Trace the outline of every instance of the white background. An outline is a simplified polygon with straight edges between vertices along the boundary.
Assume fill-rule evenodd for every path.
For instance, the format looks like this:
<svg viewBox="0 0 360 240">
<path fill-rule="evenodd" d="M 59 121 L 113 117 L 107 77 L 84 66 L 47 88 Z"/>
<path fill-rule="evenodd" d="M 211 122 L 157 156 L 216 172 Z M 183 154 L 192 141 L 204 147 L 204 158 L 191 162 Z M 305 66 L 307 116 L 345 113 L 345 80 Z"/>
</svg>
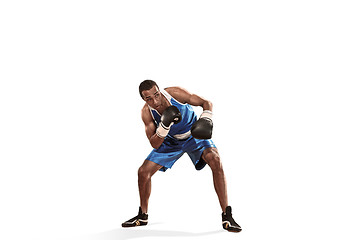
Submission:
<svg viewBox="0 0 360 240">
<path fill-rule="evenodd" d="M 1 1 L 0 6 L 0 122 L 0 192 L 0 239 L 11 239 L 172 239 L 359 239 L 360 210 L 359 203 L 360 118 L 359 107 L 360 26 L 359 7 L 353 1 L 106 1 Z M 138 210 L 137 169 L 151 150 L 145 135 L 140 113 L 143 102 L 138 93 L 138 84 L 145 79 L 153 79 L 162 87 L 178 85 L 211 100 L 214 105 L 214 140 L 220 152 L 228 182 L 229 199 L 235 219 L 244 229 L 242 233 L 230 234 L 221 229 L 221 212 L 213 186 L 210 168 L 197 173 L 186 155 L 180 159 L 170 171 L 154 174 L 149 210 L 150 222 L 147 227 L 136 229 L 121 229 L 121 223 L 136 215 Z"/>
</svg>

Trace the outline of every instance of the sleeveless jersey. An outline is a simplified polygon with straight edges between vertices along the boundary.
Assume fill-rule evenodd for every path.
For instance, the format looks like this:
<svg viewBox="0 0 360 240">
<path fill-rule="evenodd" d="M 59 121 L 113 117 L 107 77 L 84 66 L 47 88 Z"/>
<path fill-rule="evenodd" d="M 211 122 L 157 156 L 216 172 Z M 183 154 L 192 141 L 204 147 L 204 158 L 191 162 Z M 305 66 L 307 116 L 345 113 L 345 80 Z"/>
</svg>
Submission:
<svg viewBox="0 0 360 240">
<path fill-rule="evenodd" d="M 167 92 L 163 89 L 161 92 L 169 102 L 172 105 L 177 107 L 181 113 L 182 119 L 179 123 L 175 124 L 172 125 L 168 134 L 167 137 L 173 138 L 179 140 L 186 139 L 191 136 L 191 131 L 190 131 L 193 124 L 197 119 L 197 117 L 191 105 L 187 104 L 183 104 L 178 101 L 174 98 Z M 156 124 L 159 125 L 161 121 L 161 116 L 157 110 L 152 108 L 149 106 L 150 111 L 153 118 Z"/>
</svg>

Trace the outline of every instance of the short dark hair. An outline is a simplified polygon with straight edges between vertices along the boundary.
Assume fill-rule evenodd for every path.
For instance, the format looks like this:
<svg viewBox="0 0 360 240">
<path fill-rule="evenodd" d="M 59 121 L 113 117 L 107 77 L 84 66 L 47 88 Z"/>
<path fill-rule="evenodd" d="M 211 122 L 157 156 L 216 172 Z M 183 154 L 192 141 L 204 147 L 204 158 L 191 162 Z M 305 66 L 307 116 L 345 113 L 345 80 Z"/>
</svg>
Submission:
<svg viewBox="0 0 360 240">
<path fill-rule="evenodd" d="M 144 80 L 144 81 L 140 83 L 139 88 L 139 92 L 141 97 L 143 98 L 142 91 L 149 90 L 154 86 L 158 87 L 158 86 L 155 81 L 151 80 Z"/>
</svg>

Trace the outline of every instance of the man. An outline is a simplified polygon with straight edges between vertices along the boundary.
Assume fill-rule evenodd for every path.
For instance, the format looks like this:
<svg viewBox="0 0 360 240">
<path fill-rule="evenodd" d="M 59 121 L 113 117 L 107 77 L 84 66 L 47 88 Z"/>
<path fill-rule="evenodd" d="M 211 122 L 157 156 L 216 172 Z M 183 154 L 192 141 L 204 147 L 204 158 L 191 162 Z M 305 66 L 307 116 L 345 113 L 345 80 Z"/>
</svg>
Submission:
<svg viewBox="0 0 360 240">
<path fill-rule="evenodd" d="M 226 182 L 224 173 L 218 152 L 216 147 L 211 139 L 212 129 L 212 103 L 205 99 L 189 92 L 183 88 L 175 87 L 170 87 L 160 91 L 158 85 L 153 80 L 144 80 L 139 87 L 139 92 L 145 103 L 140 115 L 145 125 L 145 131 L 148 138 L 153 149 L 138 171 L 138 184 L 140 196 L 140 206 L 138 215 L 122 224 L 123 227 L 131 227 L 147 225 L 148 221 L 148 202 L 151 190 L 151 176 L 159 170 L 164 172 L 169 168 L 186 152 L 191 159 L 196 169 L 200 170 L 208 164 L 212 170 L 214 186 L 222 209 L 222 223 L 224 229 L 233 232 L 239 232 L 243 229 L 232 219 L 232 212 L 231 208 L 228 204 Z M 200 106 L 204 109 L 198 121 L 192 106 Z"/>
</svg>

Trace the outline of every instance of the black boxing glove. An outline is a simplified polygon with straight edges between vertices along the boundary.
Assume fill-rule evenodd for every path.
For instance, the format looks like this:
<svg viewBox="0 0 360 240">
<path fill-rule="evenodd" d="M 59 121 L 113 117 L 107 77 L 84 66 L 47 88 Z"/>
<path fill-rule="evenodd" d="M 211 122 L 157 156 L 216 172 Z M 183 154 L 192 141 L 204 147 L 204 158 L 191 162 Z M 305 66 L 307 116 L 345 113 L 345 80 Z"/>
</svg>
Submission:
<svg viewBox="0 0 360 240">
<path fill-rule="evenodd" d="M 213 124 L 212 121 L 212 112 L 208 110 L 204 110 L 199 119 L 193 125 L 191 129 L 191 133 L 194 138 L 201 139 L 211 139 L 212 135 Z"/>
<path fill-rule="evenodd" d="M 167 108 L 164 111 L 161 117 L 161 121 L 158 128 L 157 127 L 156 133 L 159 137 L 164 138 L 165 138 L 170 130 L 170 127 L 174 124 L 176 124 L 180 122 L 182 118 L 181 114 L 177 107 L 176 107 L 172 105 Z"/>
</svg>

